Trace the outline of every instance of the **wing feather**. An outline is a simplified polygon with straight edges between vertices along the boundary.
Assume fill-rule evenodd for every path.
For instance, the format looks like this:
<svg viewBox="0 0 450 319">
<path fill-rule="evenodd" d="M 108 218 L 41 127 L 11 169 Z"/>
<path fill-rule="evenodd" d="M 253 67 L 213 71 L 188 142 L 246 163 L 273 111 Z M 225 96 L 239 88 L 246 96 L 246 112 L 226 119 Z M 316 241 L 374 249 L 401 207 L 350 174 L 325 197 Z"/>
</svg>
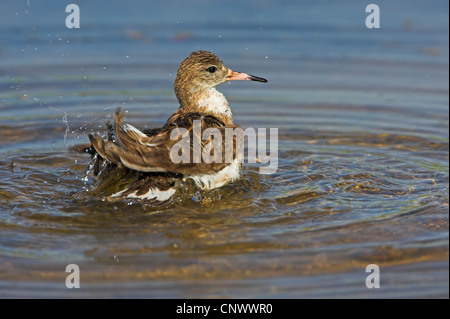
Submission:
<svg viewBox="0 0 450 319">
<path fill-rule="evenodd" d="M 123 125 L 124 114 L 118 109 L 115 114 L 116 130 L 118 139 L 120 146 L 110 141 L 103 141 L 102 137 L 90 135 L 91 143 L 100 155 L 102 157 L 116 164 L 122 164 L 130 169 L 143 172 L 169 172 L 179 174 L 202 174 L 216 172 L 228 165 L 230 163 L 225 162 L 225 128 L 234 128 L 240 127 L 236 125 L 226 125 L 219 119 L 213 116 L 204 116 L 198 113 L 189 113 L 187 114 L 175 113 L 161 130 L 151 132 L 156 134 L 148 136 L 147 134 L 128 124 Z M 205 128 L 214 128 L 218 129 L 222 137 L 222 159 L 218 162 L 206 163 L 202 161 L 199 163 L 193 163 L 192 159 L 193 139 L 199 139 L 201 150 L 214 140 L 210 138 L 202 141 L 202 133 Z M 188 163 L 175 163 L 171 160 L 170 153 L 172 147 L 182 139 L 187 137 L 188 133 L 190 137 L 190 157 L 191 161 Z M 200 134 L 193 129 L 194 125 L 194 120 L 200 120 L 202 131 Z M 234 144 L 233 149 L 233 159 L 236 155 L 236 147 Z M 175 139 L 170 139 L 171 135 L 178 137 Z M 176 130 L 174 134 L 172 134 L 172 130 Z"/>
</svg>

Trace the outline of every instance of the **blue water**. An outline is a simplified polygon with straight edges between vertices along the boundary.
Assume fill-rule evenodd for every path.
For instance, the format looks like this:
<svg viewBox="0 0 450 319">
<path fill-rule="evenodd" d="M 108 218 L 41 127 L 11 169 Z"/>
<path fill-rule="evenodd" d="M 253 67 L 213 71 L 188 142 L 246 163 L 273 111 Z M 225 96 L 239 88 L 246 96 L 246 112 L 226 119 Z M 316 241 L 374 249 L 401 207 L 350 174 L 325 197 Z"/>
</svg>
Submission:
<svg viewBox="0 0 450 319">
<path fill-rule="evenodd" d="M 377 1 L 381 12 L 381 29 L 366 29 L 366 5 L 374 1 L 80 1 L 21 1 L 0 2 L 0 297 L 268 297 L 448 297 L 448 238 L 449 30 L 448 1 Z M 279 169 L 275 175 L 260 176 L 257 165 L 247 165 L 242 180 L 212 194 L 203 194 L 205 202 L 186 200 L 178 205 L 155 208 L 145 203 L 109 203 L 86 191 L 90 185 L 84 179 L 89 157 L 67 153 L 67 147 L 87 141 L 88 132 L 105 133 L 104 122 L 111 119 L 116 105 L 128 111 L 126 121 L 141 128 L 162 125 L 178 106 L 172 87 L 178 65 L 190 52 L 201 49 L 215 52 L 229 68 L 267 78 L 268 84 L 237 82 L 219 86 L 233 109 L 234 121 L 244 127 L 279 128 Z M 83 290 L 70 291 L 64 286 L 66 264 L 80 264 Z M 382 289 L 369 291 L 365 286 L 365 265 L 379 263 L 382 274 Z M 65 8 L 68 3 L 78 3 L 81 14 L 81 29 L 67 29 Z"/>
</svg>

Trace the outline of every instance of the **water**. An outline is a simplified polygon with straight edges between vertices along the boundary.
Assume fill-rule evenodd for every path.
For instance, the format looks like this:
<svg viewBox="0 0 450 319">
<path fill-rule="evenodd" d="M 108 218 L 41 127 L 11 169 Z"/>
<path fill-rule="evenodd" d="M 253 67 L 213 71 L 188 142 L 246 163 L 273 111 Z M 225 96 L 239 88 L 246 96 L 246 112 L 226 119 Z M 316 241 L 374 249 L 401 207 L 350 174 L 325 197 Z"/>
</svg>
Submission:
<svg viewBox="0 0 450 319">
<path fill-rule="evenodd" d="M 0 7 L 0 297 L 289 297 L 448 297 L 449 106 L 448 57 L 448 1 L 410 1 L 406 4 L 378 1 L 381 11 L 381 30 L 368 30 L 365 26 L 365 3 L 345 1 L 334 4 L 319 2 L 228 1 L 224 4 L 174 1 L 159 4 L 143 2 L 80 2 L 81 29 L 65 29 L 65 5 L 53 0 L 44 4 L 32 1 L 1 2 Z M 93 178 L 85 178 L 91 160 L 87 156 L 67 153 L 68 146 L 87 142 L 90 131 L 105 135 L 105 122 L 111 120 L 116 105 L 128 110 L 126 121 L 140 128 L 162 125 L 178 104 L 171 88 L 178 64 L 192 51 L 205 48 L 218 54 L 229 68 L 268 78 L 268 84 L 237 82 L 220 86 L 233 108 L 234 121 L 244 127 L 279 128 L 279 168 L 275 175 L 259 175 L 259 164 L 246 164 L 242 180 L 218 190 L 190 194 L 171 204 L 160 206 L 128 201 L 110 202 L 89 190 Z M 65 288 L 66 266 L 73 263 L 81 267 L 81 290 Z M 381 271 L 381 289 L 366 289 L 366 265 L 378 264 Z"/>
</svg>

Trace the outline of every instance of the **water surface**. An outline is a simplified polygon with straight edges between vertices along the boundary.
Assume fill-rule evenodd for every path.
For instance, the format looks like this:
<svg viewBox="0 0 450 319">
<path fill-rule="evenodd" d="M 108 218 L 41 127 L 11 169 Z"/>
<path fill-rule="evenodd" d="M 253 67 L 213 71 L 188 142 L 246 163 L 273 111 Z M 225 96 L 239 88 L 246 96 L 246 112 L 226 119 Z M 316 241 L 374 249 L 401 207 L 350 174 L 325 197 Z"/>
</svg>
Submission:
<svg viewBox="0 0 450 319">
<path fill-rule="evenodd" d="M 381 30 L 368 30 L 365 26 L 365 4 L 348 1 L 332 4 L 325 2 L 228 1 L 224 4 L 174 1 L 159 4 L 144 2 L 80 2 L 81 28 L 73 31 L 65 28 L 65 5 L 53 0 L 43 4 L 31 1 L 0 3 L 0 242 L 0 297 L 263 297 L 267 298 L 332 297 L 448 297 L 449 106 L 448 57 L 448 3 L 443 1 L 411 1 L 408 6 L 379 0 L 382 16 Z M 66 151 L 72 145 L 88 142 L 87 133 L 104 133 L 117 105 L 128 111 L 126 121 L 140 128 L 161 126 L 178 105 L 171 86 L 179 63 L 193 50 L 204 49 L 217 53 L 229 68 L 268 78 L 268 84 L 239 82 L 219 86 L 233 109 L 234 121 L 244 127 L 279 128 L 279 169 L 274 175 L 259 175 L 259 164 L 245 164 L 242 180 L 218 190 L 179 197 L 175 202 L 160 206 L 131 201 L 110 202 L 89 189 L 93 178 L 85 175 L 90 158 Z M 65 266 L 74 263 L 81 267 L 81 290 L 65 288 Z M 382 288 L 369 290 L 365 285 L 367 264 L 380 265 Z"/>
</svg>

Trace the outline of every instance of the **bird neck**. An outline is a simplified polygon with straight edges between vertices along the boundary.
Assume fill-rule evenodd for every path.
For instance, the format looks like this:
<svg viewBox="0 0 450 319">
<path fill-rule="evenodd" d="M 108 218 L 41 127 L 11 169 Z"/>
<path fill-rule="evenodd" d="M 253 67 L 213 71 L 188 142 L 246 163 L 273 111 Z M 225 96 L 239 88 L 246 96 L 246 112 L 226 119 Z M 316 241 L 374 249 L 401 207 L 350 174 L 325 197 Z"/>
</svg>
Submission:
<svg viewBox="0 0 450 319">
<path fill-rule="evenodd" d="M 174 89 L 180 104 L 180 108 L 183 108 L 185 112 L 199 112 L 221 117 L 228 117 L 231 119 L 232 115 L 231 110 L 224 95 L 213 87 L 194 87 L 187 89 L 182 87 Z"/>
</svg>

